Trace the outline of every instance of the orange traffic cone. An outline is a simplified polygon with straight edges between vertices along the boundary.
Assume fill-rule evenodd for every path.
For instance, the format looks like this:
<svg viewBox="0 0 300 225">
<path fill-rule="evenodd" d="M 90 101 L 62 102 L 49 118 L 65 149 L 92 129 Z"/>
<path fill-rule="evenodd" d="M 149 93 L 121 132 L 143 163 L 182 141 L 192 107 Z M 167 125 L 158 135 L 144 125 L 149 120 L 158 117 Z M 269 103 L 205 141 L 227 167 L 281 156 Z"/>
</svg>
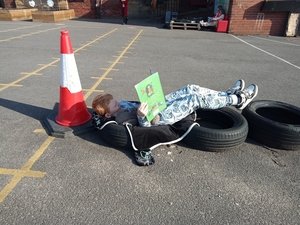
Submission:
<svg viewBox="0 0 300 225">
<path fill-rule="evenodd" d="M 60 48 L 61 50 L 61 69 L 60 92 L 60 102 L 58 112 L 58 114 L 55 119 L 58 124 L 65 126 L 77 126 L 81 125 L 85 123 L 91 119 L 91 115 L 88 111 L 85 103 L 83 94 L 76 63 L 70 39 L 68 31 L 64 30 L 65 31 L 61 31 L 61 44 Z"/>
</svg>

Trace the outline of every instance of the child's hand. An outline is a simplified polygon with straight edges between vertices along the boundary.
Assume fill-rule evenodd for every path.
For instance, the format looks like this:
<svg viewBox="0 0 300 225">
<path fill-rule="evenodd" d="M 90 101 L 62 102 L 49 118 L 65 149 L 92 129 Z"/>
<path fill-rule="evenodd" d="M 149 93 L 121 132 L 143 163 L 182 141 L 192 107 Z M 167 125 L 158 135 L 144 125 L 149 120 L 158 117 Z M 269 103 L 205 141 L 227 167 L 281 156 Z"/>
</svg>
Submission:
<svg viewBox="0 0 300 225">
<path fill-rule="evenodd" d="M 160 117 L 161 116 L 157 115 L 152 119 L 151 124 L 154 125 L 158 124 L 159 120 L 160 122 Z"/>
<path fill-rule="evenodd" d="M 137 111 L 137 115 L 143 117 L 145 117 L 148 113 L 148 104 L 146 103 L 141 103 Z"/>
</svg>

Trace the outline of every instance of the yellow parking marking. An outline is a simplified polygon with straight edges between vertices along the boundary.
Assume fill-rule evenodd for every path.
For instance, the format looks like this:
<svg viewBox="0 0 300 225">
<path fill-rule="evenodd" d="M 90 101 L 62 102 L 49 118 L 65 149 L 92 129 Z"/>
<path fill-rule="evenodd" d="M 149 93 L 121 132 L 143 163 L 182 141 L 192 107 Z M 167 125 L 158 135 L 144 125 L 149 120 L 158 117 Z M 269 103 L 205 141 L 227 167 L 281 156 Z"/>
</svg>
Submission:
<svg viewBox="0 0 300 225">
<path fill-rule="evenodd" d="M 24 169 L 27 173 L 30 170 L 33 165 L 41 156 L 48 147 L 52 142 L 55 138 L 56 137 L 49 136 L 40 147 L 28 161 L 23 165 L 21 169 L 15 172 L 15 173 L 8 184 L 0 191 L 0 203 L 4 201 L 4 200 L 11 192 L 15 187 L 21 180 L 24 176 Z"/>
<path fill-rule="evenodd" d="M 45 172 L 37 171 L 27 170 L 11 169 L 4 168 L 0 168 L 0 174 L 7 175 L 19 175 L 25 177 L 23 176 L 28 177 L 33 177 L 40 178 L 45 176 L 46 174 Z"/>
<path fill-rule="evenodd" d="M 99 90 L 85 89 L 81 89 L 86 92 L 91 92 L 89 91 L 94 92 L 100 92 L 101 93 L 105 91 L 103 90 Z"/>
<path fill-rule="evenodd" d="M 1 190 L 0 195 L 0 203 L 4 201 L 4 200 L 10 193 L 21 180 L 24 177 L 19 175 L 14 175 L 8 184 Z"/>
<path fill-rule="evenodd" d="M 39 173 L 39 171 L 30 171 L 30 170 L 33 165 L 42 155 L 48 147 L 55 139 L 55 137 L 49 136 L 40 147 L 28 161 L 24 164 L 20 170 L 15 170 L 3 169 L 2 172 L 3 173 L 7 174 L 8 173 L 12 174 L 13 172 L 13 176 L 10 181 L 0 192 L 0 203 L 4 201 L 4 200 L 12 191 L 21 180 L 23 177 L 28 175 L 35 176 L 43 176 L 47 173 Z M 85 99 L 87 99 L 96 89 L 99 85 L 101 83 L 117 64 L 118 62 L 134 42 L 137 38 L 141 34 L 143 30 L 141 30 L 137 35 L 124 50 L 108 69 L 89 90 L 85 95 Z"/>
<path fill-rule="evenodd" d="M 91 77 L 91 79 L 99 79 L 101 77 Z M 104 80 L 112 80 L 112 78 L 104 78 Z"/>
<path fill-rule="evenodd" d="M 112 30 L 111 31 L 101 36 L 90 42 L 85 45 L 84 45 L 81 47 L 75 50 L 74 53 L 76 53 L 81 50 L 90 45 L 94 43 L 108 35 L 116 31 L 118 29 L 116 28 Z"/>
<path fill-rule="evenodd" d="M 22 179 L 25 176 L 29 176 L 27 175 L 41 177 L 45 175 L 47 173 L 43 173 L 38 171 L 30 171 L 30 170 L 33 165 L 42 155 L 48 147 L 55 139 L 55 137 L 49 136 L 48 137 L 30 159 L 24 164 L 20 170 L 17 170 L 3 169 L 3 173 L 14 173 L 13 176 L 10 181 L 0 192 L 0 203 L 4 201 L 5 199 Z M 89 97 L 90 94 L 94 92 L 96 88 L 101 82 L 101 81 L 105 79 L 109 72 L 105 72 L 105 77 L 100 78 L 97 82 L 97 86 L 93 85 L 91 89 L 89 89 L 88 94 L 85 95 L 85 99 Z M 87 47 L 89 44 L 86 45 L 76 50 L 78 51 L 84 47 Z M 59 59 L 57 59 L 51 63 L 49 64 L 55 63 L 59 61 Z M 12 83 L 16 83 L 18 82 L 13 82 L 9 85 L 11 86 L 15 85 Z M 117 30 L 117 29 L 112 30 L 114 31 L 108 32 L 111 33 Z M 106 36 L 107 35 L 102 35 L 101 38 Z M 95 39 L 99 41 L 100 38 Z M 91 43 L 95 42 L 95 40 L 91 42 Z M 112 69 L 112 65 L 110 68 Z M 2 90 L 1 88 L 0 91 Z"/>
<path fill-rule="evenodd" d="M 120 61 L 116 62 L 119 64 L 124 64 L 124 62 L 120 62 L 122 61 L 118 62 Z M 111 61 L 108 61 L 108 63 L 113 64 L 115 62 Z M 118 56 L 117 60 L 119 58 Z"/>
<path fill-rule="evenodd" d="M 42 75 L 42 73 L 38 73 L 28 72 L 22 72 L 19 74 L 24 75 L 30 75 L 28 74 L 33 75 Z"/>
<path fill-rule="evenodd" d="M 40 66 L 44 66 L 46 64 L 37 64 Z M 57 65 L 56 65 L 52 65 L 50 66 L 57 67 Z"/>
<path fill-rule="evenodd" d="M 35 34 L 43 33 L 49 31 L 59 29 L 62 27 L 57 27 L 55 28 L 49 28 L 51 29 L 42 30 L 26 34 L 22 34 L 22 35 L 9 38 L 0 40 L 0 42 L 4 42 L 9 41 L 16 39 L 19 39 L 24 37 L 31 36 Z"/>
<path fill-rule="evenodd" d="M 49 136 L 40 147 L 30 159 L 25 163 L 21 169 L 24 170 L 30 170 L 33 165 L 41 156 L 50 144 L 55 138 L 56 137 Z"/>
<path fill-rule="evenodd" d="M 123 58 L 129 58 L 127 56 L 123 56 Z M 118 58 L 118 56 L 113 56 L 114 58 Z"/>
<path fill-rule="evenodd" d="M 140 30 L 139 32 L 121 53 L 118 57 L 109 67 L 104 73 L 96 82 L 90 89 L 91 89 L 91 91 L 87 92 L 85 95 L 85 99 L 87 99 L 93 92 L 92 90 L 95 90 L 98 86 L 107 76 L 112 70 L 119 62 L 122 58 L 126 52 L 133 44 L 141 34 L 143 31 L 144 30 Z"/>
<path fill-rule="evenodd" d="M 46 64 L 38 69 L 34 71 L 29 73 L 22 77 L 10 83 L 5 85 L 2 87 L 0 87 L 0 92 L 10 87 L 14 86 L 18 83 L 32 76 L 33 75 L 37 74 L 41 71 L 51 66 L 60 61 L 60 58 L 56 58 L 55 60 L 47 64 Z M 116 31 L 117 29 L 115 28 L 107 33 L 101 36 L 100 36 L 94 40 L 87 44 L 75 50 L 74 53 L 79 51 L 93 43 L 99 40 Z"/>
<path fill-rule="evenodd" d="M 12 87 L 22 87 L 24 85 L 15 84 L 13 85 L 10 86 Z M 9 84 L 0 84 L 0 86 L 7 86 Z"/>
<path fill-rule="evenodd" d="M 46 134 L 46 131 L 43 129 L 36 129 L 32 132 L 37 133 L 42 133 Z"/>
<path fill-rule="evenodd" d="M 0 91 L 2 91 L 12 86 L 13 86 L 22 81 L 33 75 L 35 75 L 39 73 L 39 72 L 52 65 L 53 64 L 57 63 L 60 60 L 58 59 L 51 62 L 52 63 L 47 64 L 36 70 L 32 72 L 28 73 L 24 76 L 10 83 L 5 86 L 0 88 Z"/>
<path fill-rule="evenodd" d="M 99 68 L 102 70 L 107 70 L 109 68 Z M 119 71 L 119 69 L 112 69 L 112 71 Z"/>
</svg>

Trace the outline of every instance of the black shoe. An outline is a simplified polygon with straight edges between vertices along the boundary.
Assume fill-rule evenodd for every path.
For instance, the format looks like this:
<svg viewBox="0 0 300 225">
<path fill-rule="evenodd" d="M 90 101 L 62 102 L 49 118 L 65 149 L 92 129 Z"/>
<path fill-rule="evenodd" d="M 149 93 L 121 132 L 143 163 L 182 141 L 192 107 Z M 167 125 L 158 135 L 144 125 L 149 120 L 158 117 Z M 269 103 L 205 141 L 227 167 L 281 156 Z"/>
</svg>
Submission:
<svg viewBox="0 0 300 225">
<path fill-rule="evenodd" d="M 153 157 L 150 149 L 144 149 L 146 150 L 135 151 L 135 157 L 136 163 L 140 166 L 147 166 L 152 165 L 156 162 L 155 161 L 154 157 Z"/>
</svg>

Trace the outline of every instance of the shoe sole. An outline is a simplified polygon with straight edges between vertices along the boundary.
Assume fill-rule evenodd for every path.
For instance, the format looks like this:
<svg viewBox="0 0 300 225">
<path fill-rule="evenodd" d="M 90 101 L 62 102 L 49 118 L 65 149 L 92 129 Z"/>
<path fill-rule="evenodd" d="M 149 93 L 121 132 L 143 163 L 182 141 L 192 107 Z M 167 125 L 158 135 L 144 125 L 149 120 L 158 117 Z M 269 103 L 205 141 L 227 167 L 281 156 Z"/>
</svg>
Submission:
<svg viewBox="0 0 300 225">
<path fill-rule="evenodd" d="M 256 90 L 253 97 L 251 99 L 247 99 L 245 103 L 239 108 L 238 109 L 242 110 L 256 97 L 258 93 L 258 87 L 256 84 Z"/>
<path fill-rule="evenodd" d="M 241 90 L 239 91 L 243 91 L 245 87 L 245 82 L 242 78 L 241 80 L 242 84 L 241 85 Z"/>
</svg>

